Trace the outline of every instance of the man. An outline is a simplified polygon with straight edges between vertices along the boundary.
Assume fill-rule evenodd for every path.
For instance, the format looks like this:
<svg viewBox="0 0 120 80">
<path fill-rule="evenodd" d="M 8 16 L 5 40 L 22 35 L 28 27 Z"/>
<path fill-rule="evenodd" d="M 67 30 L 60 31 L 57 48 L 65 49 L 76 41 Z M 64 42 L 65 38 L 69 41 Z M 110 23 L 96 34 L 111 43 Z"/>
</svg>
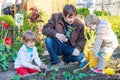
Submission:
<svg viewBox="0 0 120 80">
<path fill-rule="evenodd" d="M 82 68 L 86 63 L 87 65 L 87 61 L 84 57 L 83 52 L 82 54 L 86 40 L 84 34 L 84 25 L 76 18 L 77 14 L 76 9 L 73 5 L 66 5 L 63 10 L 63 13 L 59 13 L 53 14 L 51 18 L 48 22 L 48 23 L 43 26 L 43 28 L 42 33 L 47 36 L 45 41 L 46 45 L 46 47 L 50 55 L 51 62 L 51 66 L 52 65 L 56 64 L 60 62 L 59 57 L 58 59 L 57 55 L 63 55 L 63 60 L 66 62 L 80 62 L 81 60 L 81 63 L 79 67 Z"/>
</svg>

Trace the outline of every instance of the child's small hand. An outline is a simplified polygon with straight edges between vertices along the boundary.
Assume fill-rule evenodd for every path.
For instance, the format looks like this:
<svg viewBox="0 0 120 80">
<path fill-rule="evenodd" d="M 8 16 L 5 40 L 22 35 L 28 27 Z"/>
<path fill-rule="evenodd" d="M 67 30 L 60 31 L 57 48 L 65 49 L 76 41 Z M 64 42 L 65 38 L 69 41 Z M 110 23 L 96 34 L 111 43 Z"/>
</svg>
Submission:
<svg viewBox="0 0 120 80">
<path fill-rule="evenodd" d="M 47 69 L 47 66 L 43 64 L 39 67 Z"/>
<path fill-rule="evenodd" d="M 38 71 L 41 71 L 39 67 L 38 66 L 35 66 L 32 68 Z"/>
</svg>

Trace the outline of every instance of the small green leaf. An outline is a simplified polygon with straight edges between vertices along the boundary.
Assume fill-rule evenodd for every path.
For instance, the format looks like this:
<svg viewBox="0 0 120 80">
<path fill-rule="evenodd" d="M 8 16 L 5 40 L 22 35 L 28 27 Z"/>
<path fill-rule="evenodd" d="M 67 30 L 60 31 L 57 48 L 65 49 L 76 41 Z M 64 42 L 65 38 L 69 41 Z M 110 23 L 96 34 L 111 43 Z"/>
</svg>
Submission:
<svg viewBox="0 0 120 80">
<path fill-rule="evenodd" d="M 63 76 L 66 78 L 70 78 L 71 76 L 70 72 L 63 72 Z"/>
<path fill-rule="evenodd" d="M 84 73 L 80 73 L 79 76 L 81 78 L 88 76 L 88 75 Z"/>
<path fill-rule="evenodd" d="M 41 73 L 41 72 L 37 75 L 41 77 L 46 76 L 46 71 L 45 73 Z"/>
<path fill-rule="evenodd" d="M 92 77 L 96 76 L 96 74 L 90 74 L 90 77 Z"/>
<path fill-rule="evenodd" d="M 5 51 L 5 45 L 2 41 L 2 43 L 0 43 L 0 49 L 1 51 Z"/>
<path fill-rule="evenodd" d="M 12 80 L 20 80 L 21 76 L 17 75 L 15 75 Z"/>
<path fill-rule="evenodd" d="M 1 64 L 1 66 L 4 72 L 5 70 L 6 72 L 7 68 L 4 64 Z"/>
<path fill-rule="evenodd" d="M 73 70 L 73 74 L 79 74 L 79 69 L 75 69 L 77 70 Z"/>
<path fill-rule="evenodd" d="M 65 69 L 66 69 L 66 66 L 63 66 L 60 68 Z"/>
<path fill-rule="evenodd" d="M 10 45 L 6 45 L 6 52 L 9 53 L 11 48 Z"/>
</svg>

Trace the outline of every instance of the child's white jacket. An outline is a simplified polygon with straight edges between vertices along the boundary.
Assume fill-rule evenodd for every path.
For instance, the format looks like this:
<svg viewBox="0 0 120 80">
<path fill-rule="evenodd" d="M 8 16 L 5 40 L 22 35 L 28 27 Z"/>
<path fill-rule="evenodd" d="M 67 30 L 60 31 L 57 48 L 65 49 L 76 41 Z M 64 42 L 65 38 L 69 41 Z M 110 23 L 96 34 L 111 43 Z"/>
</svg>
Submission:
<svg viewBox="0 0 120 80">
<path fill-rule="evenodd" d="M 99 24 L 96 28 L 96 39 L 94 47 L 94 52 L 96 55 L 99 51 L 102 52 L 106 53 L 113 52 L 115 48 L 117 48 L 118 45 L 118 41 L 116 36 L 111 28 L 111 25 L 109 24 L 108 23 L 106 20 L 101 20 Z"/>
<path fill-rule="evenodd" d="M 32 64 L 33 60 L 34 60 L 37 65 L 40 66 L 42 63 L 39 57 L 38 56 L 37 48 L 35 47 L 33 47 L 33 56 L 34 57 L 30 58 L 30 55 L 27 51 L 25 45 L 22 45 L 22 46 L 18 52 L 18 55 L 16 59 L 14 64 L 14 68 L 24 67 L 33 69 L 34 66 L 36 66 Z"/>
</svg>

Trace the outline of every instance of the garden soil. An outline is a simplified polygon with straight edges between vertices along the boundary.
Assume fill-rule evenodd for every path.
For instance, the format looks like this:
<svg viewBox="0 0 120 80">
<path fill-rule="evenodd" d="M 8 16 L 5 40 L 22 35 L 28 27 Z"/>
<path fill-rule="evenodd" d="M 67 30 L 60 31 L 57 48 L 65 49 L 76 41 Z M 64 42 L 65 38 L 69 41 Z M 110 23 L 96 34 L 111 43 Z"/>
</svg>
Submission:
<svg viewBox="0 0 120 80">
<path fill-rule="evenodd" d="M 118 47 L 114 52 L 114 53 L 110 60 L 107 64 L 106 66 L 110 68 L 111 68 L 115 69 L 115 73 L 116 71 L 115 75 L 111 76 L 112 75 L 98 74 L 93 72 L 88 68 L 87 68 L 83 70 L 81 70 L 78 68 L 79 64 L 77 63 L 69 63 L 69 64 L 67 63 L 63 66 L 57 66 L 53 68 L 52 68 L 45 73 L 41 73 L 28 75 L 21 78 L 20 80 L 120 80 L 120 66 L 118 66 L 120 63 L 120 47 Z M 10 62 L 9 65 L 9 67 L 7 71 L 5 72 L 4 73 L 1 69 L 0 72 L 0 80 L 13 80 L 13 77 L 15 77 L 15 71 L 13 67 L 13 62 Z M 41 57 L 42 61 L 46 63 L 44 64 L 49 64 L 50 59 L 49 56 L 48 56 Z"/>
</svg>

